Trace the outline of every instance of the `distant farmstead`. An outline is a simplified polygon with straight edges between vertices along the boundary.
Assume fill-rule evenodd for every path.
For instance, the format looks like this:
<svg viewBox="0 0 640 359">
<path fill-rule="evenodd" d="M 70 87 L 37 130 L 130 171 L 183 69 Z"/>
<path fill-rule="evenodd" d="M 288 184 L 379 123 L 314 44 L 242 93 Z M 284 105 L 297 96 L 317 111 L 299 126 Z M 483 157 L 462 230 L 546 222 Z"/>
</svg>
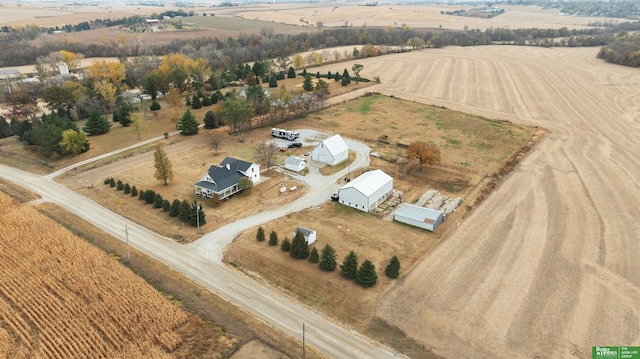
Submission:
<svg viewBox="0 0 640 359">
<path fill-rule="evenodd" d="M 311 154 L 312 160 L 322 162 L 332 166 L 348 159 L 348 153 L 349 147 L 339 134 L 337 134 L 320 142 L 314 149 Z"/>
<path fill-rule="evenodd" d="M 439 211 L 423 207 L 405 203 L 403 203 L 396 211 L 394 215 L 394 220 L 431 231 L 435 231 L 437 227 L 441 224 L 444 219 L 443 213 Z"/>
<path fill-rule="evenodd" d="M 212 165 L 204 176 L 198 182 L 194 184 L 196 194 L 202 197 L 211 198 L 216 194 L 220 199 L 224 199 L 240 191 L 239 183 L 241 178 L 245 177 L 250 179 L 255 185 L 260 179 L 260 165 L 228 157 L 226 157 L 219 166 Z"/>
<path fill-rule="evenodd" d="M 376 208 L 389 197 L 393 190 L 393 178 L 381 170 L 377 170 L 369 171 L 364 173 L 338 190 L 339 203 L 367 212 L 373 211 Z"/>
</svg>

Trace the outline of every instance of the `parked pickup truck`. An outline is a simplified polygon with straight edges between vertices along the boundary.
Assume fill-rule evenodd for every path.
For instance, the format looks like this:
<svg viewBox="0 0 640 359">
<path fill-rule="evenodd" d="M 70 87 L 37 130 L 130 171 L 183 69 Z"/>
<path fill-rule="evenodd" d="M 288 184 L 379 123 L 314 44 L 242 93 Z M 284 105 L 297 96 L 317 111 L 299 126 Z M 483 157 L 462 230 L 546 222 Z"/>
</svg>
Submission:
<svg viewBox="0 0 640 359">
<path fill-rule="evenodd" d="M 302 147 L 302 143 L 296 142 L 290 144 L 289 143 L 288 148 L 298 148 Z"/>
</svg>

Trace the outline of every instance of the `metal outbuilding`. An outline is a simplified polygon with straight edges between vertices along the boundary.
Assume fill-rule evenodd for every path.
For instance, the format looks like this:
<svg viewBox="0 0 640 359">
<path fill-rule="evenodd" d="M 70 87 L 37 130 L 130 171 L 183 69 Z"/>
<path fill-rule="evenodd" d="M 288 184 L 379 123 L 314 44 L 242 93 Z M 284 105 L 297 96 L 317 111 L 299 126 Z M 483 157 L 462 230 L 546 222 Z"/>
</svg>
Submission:
<svg viewBox="0 0 640 359">
<path fill-rule="evenodd" d="M 444 219 L 443 213 L 439 211 L 423 207 L 405 203 L 404 203 L 399 206 L 394 215 L 394 220 L 431 231 L 435 231 L 437 227 L 441 224 Z"/>
<path fill-rule="evenodd" d="M 332 166 L 348 159 L 348 146 L 339 134 L 333 136 L 323 140 L 314 148 L 311 154 L 312 160 L 322 162 Z"/>
<path fill-rule="evenodd" d="M 392 193 L 393 187 L 393 178 L 385 173 L 380 169 L 369 171 L 364 173 L 338 190 L 339 203 L 367 212 L 374 210 L 380 204 Z"/>
</svg>

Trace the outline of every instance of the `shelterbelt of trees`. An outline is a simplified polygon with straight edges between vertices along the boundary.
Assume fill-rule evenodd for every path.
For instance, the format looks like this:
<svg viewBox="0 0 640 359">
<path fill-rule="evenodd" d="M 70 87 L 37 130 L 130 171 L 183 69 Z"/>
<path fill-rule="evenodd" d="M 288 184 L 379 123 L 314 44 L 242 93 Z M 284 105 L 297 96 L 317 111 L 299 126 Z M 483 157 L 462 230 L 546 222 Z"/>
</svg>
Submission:
<svg viewBox="0 0 640 359">
<path fill-rule="evenodd" d="M 627 22 L 614 26 L 609 25 L 588 29 L 513 29 L 491 28 L 484 31 L 470 29 L 465 31 L 433 29 L 434 30 L 413 29 L 406 26 L 398 28 L 337 28 L 292 35 L 276 34 L 266 29 L 260 33 L 242 34 L 235 38 L 202 38 L 183 40 L 177 39 L 166 45 L 161 45 L 144 42 L 144 38 L 115 40 L 105 44 L 71 43 L 67 41 L 49 41 L 40 46 L 33 46 L 33 40 L 50 29 L 29 26 L 18 28 L 3 28 L 0 34 L 0 66 L 16 66 L 34 63 L 36 59 L 53 51 L 64 50 L 83 54 L 87 57 L 161 56 L 168 53 L 180 52 L 191 56 L 195 54 L 206 59 L 213 68 L 223 68 L 233 64 L 290 55 L 319 48 L 368 44 L 387 46 L 417 46 L 440 47 L 449 45 L 464 46 L 474 46 L 492 44 L 508 44 L 542 46 L 603 46 L 611 43 L 623 32 L 638 30 L 638 22 Z"/>
</svg>

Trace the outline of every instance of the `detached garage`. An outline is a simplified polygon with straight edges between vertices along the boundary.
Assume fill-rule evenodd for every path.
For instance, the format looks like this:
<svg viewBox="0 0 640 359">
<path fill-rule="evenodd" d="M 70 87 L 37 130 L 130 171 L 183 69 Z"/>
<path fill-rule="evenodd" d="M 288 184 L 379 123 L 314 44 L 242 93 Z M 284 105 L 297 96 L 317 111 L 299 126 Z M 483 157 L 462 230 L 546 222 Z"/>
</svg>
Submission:
<svg viewBox="0 0 640 359">
<path fill-rule="evenodd" d="M 312 152 L 311 155 L 312 160 L 322 162 L 332 166 L 348 159 L 348 151 L 349 149 L 347 145 L 340 135 L 337 134 L 324 140 L 317 145 Z"/>
<path fill-rule="evenodd" d="M 393 178 L 382 171 L 378 169 L 364 173 L 338 190 L 339 203 L 367 212 L 374 210 L 380 204 L 392 193 L 393 187 Z"/>
<path fill-rule="evenodd" d="M 394 215 L 394 220 L 431 231 L 435 231 L 438 226 L 444 220 L 444 216 L 442 212 L 424 207 L 404 203 L 399 206 Z"/>
</svg>

